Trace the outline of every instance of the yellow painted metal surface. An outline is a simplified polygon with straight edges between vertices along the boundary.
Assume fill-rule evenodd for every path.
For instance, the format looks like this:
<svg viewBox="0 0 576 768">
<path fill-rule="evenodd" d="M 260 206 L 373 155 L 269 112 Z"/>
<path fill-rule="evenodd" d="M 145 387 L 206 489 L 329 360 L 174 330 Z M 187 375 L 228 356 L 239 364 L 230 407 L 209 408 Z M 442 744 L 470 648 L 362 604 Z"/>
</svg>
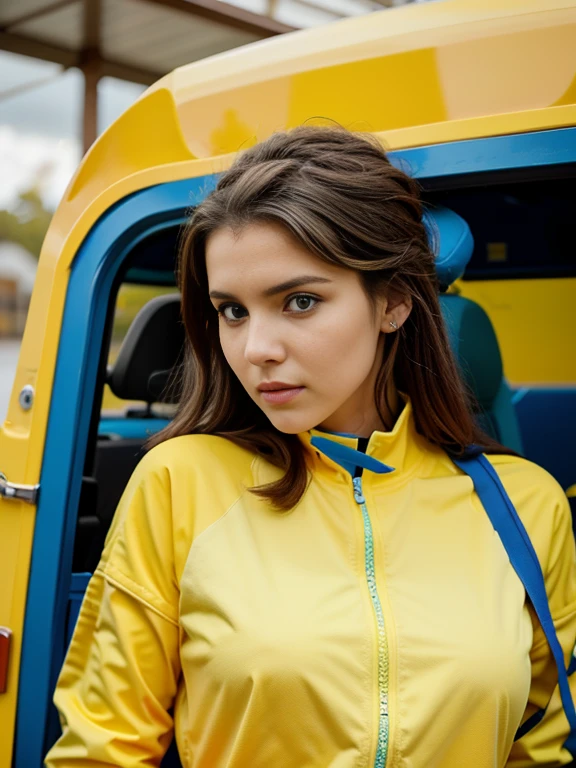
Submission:
<svg viewBox="0 0 576 768">
<path fill-rule="evenodd" d="M 0 468 L 12 482 L 35 484 L 39 481 L 59 337 L 70 267 L 81 243 L 98 218 L 124 196 L 155 184 L 217 172 L 229 166 L 236 151 L 278 130 L 320 117 L 353 128 L 372 131 L 391 149 L 478 137 L 576 125 L 576 0 L 447 0 L 386 11 L 266 41 L 181 68 L 151 87 L 95 144 L 83 160 L 52 221 L 42 252 L 8 414 L 0 432 Z M 10 765 L 25 603 L 36 509 L 21 503 L 0 501 L 0 625 L 11 627 L 14 637 L 7 693 L 0 695 L 0 766 Z M 523 366 L 521 355 L 534 349 L 521 334 L 540 323 L 552 333 L 558 310 L 567 313 L 562 322 L 574 321 L 566 294 L 572 284 L 566 280 L 547 293 L 548 307 L 519 298 L 512 323 L 511 281 L 485 288 L 479 283 L 466 285 L 465 292 L 485 305 L 494 320 L 505 353 L 508 374 L 514 381 L 527 382 L 533 375 Z M 543 376 L 556 376 L 558 381 L 574 380 L 564 350 L 557 350 L 540 327 L 532 338 L 537 338 Z M 34 407 L 26 413 L 18 405 L 18 393 L 26 383 L 36 388 Z"/>
<path fill-rule="evenodd" d="M 551 384 L 576 386 L 576 357 L 574 353 L 576 333 L 576 278 L 556 278 L 550 279 L 484 281 L 459 281 L 458 286 L 461 294 L 475 301 L 484 308 L 492 320 L 499 342 L 504 363 L 505 375 L 513 385 Z"/>
<path fill-rule="evenodd" d="M 322 117 L 350 127 L 382 133 L 389 146 L 395 148 L 473 137 L 557 127 L 574 123 L 576 96 L 576 8 L 572 0 L 448 0 L 394 9 L 287 36 L 181 68 L 167 78 L 177 104 L 185 139 L 196 157 L 233 152 L 284 127 L 294 126 L 315 117 Z"/>
<path fill-rule="evenodd" d="M 229 160 L 193 160 L 175 131 L 174 106 L 170 95 L 160 90 L 151 100 L 144 100 L 135 111 L 126 113 L 87 155 L 53 219 L 42 250 L 7 417 L 0 430 L 0 469 L 11 482 L 34 484 L 39 482 L 60 331 L 71 263 L 84 238 L 98 218 L 116 202 L 135 191 L 164 182 L 211 173 L 223 169 Z M 12 752 L 25 606 L 34 530 L 35 508 L 19 502 L 0 499 L 0 625 L 9 627 L 13 633 L 7 692 L 0 695 L 0 766 L 9 766 Z M 20 408 L 17 395 L 26 383 L 36 388 L 33 408 L 27 412 Z M 136 138 L 135 119 L 152 124 L 152 114 L 156 119 L 148 133 L 140 124 Z M 160 147 L 156 155 L 144 149 L 155 141 Z M 111 149 L 124 160 L 117 165 L 107 152 Z M 165 115 L 166 130 L 162 132 L 162 122 L 157 117 L 156 109 Z M 151 155 L 156 164 L 149 167 Z M 105 171 L 112 166 L 112 176 Z"/>
</svg>

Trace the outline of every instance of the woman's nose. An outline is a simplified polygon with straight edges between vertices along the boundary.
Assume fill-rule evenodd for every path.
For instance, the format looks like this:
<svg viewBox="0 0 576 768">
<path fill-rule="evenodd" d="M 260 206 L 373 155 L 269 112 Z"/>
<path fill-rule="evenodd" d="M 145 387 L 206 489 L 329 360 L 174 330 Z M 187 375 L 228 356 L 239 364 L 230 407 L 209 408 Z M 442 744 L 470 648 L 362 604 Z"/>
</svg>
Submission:
<svg viewBox="0 0 576 768">
<path fill-rule="evenodd" d="M 254 365 L 261 366 L 273 362 L 279 363 L 284 361 L 286 357 L 285 345 L 280 337 L 279 330 L 270 320 L 258 320 L 251 316 L 249 323 L 248 333 L 245 346 L 245 357 L 248 362 Z"/>
</svg>

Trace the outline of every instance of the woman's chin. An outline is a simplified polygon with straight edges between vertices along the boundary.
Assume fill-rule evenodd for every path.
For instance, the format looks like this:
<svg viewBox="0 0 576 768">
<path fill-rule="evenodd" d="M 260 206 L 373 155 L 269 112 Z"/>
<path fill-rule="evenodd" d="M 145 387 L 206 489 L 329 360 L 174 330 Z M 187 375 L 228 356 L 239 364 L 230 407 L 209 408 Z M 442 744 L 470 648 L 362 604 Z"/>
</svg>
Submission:
<svg viewBox="0 0 576 768">
<path fill-rule="evenodd" d="M 279 431 L 286 434 L 297 434 L 305 432 L 313 428 L 318 421 L 312 415 L 295 412 L 291 413 L 267 413 L 268 418 L 274 427 Z"/>
</svg>

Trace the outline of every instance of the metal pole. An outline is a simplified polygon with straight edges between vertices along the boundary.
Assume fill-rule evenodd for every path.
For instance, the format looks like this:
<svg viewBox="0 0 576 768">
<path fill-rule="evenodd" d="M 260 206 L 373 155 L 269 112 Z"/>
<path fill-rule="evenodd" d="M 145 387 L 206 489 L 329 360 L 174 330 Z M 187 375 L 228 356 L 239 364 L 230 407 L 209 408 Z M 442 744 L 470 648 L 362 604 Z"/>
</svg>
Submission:
<svg viewBox="0 0 576 768">
<path fill-rule="evenodd" d="M 97 138 L 98 108 L 98 84 L 99 78 L 98 67 L 93 65 L 83 65 L 84 83 L 83 131 L 83 153 L 85 154 Z"/>
<path fill-rule="evenodd" d="M 101 35 L 101 0 L 84 0 L 84 45 L 81 54 L 81 67 L 84 77 L 83 134 L 83 152 L 86 153 L 97 137 L 98 109 L 98 85 L 101 75 L 100 41 Z"/>
</svg>

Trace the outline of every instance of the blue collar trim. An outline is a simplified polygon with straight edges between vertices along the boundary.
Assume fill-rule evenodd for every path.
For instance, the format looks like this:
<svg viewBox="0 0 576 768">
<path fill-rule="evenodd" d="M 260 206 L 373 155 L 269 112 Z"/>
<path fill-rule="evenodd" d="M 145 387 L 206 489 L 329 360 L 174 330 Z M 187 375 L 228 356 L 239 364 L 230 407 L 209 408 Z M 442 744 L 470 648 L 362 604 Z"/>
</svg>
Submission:
<svg viewBox="0 0 576 768">
<path fill-rule="evenodd" d="M 336 441 L 321 437 L 313 436 L 311 439 L 311 445 L 320 451 L 329 458 L 341 466 L 354 477 L 356 467 L 360 467 L 378 474 L 383 474 L 395 471 L 395 468 L 387 465 L 371 456 Z"/>
<path fill-rule="evenodd" d="M 319 427 L 315 427 L 316 431 L 320 431 L 325 433 L 325 434 L 338 436 L 342 437 L 355 439 L 359 439 L 359 435 L 351 433 L 333 431 L 322 429 Z"/>
</svg>

